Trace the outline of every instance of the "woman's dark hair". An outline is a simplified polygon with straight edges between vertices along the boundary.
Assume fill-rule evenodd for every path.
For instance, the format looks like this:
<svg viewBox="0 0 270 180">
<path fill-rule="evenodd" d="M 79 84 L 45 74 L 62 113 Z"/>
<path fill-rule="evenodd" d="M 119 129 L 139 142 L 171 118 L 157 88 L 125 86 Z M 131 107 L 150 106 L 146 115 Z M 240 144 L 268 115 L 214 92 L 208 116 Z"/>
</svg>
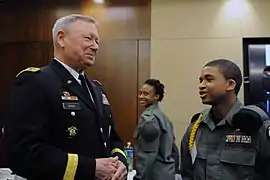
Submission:
<svg viewBox="0 0 270 180">
<path fill-rule="evenodd" d="M 155 79 L 149 79 L 147 80 L 146 80 L 144 84 L 147 84 L 154 87 L 155 91 L 155 94 L 158 95 L 159 95 L 159 97 L 158 101 L 162 101 L 164 97 L 164 89 L 165 87 L 159 80 Z"/>
</svg>

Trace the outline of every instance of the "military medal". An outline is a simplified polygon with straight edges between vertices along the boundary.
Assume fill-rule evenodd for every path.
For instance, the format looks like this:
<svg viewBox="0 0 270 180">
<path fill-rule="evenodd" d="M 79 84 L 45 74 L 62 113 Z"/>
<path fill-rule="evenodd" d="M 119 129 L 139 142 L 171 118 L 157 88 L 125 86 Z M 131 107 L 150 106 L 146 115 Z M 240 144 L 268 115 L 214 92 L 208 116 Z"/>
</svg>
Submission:
<svg viewBox="0 0 270 180">
<path fill-rule="evenodd" d="M 78 99 L 78 97 L 76 96 L 61 96 L 61 99 L 64 100 L 77 101 Z"/>
<path fill-rule="evenodd" d="M 72 137 L 76 136 L 78 130 L 75 126 L 71 126 L 70 128 L 69 126 L 67 130 L 69 134 L 69 138 L 74 138 Z"/>
<path fill-rule="evenodd" d="M 102 94 L 102 103 L 106 105 L 110 105 L 110 104 L 105 94 Z"/>
<path fill-rule="evenodd" d="M 70 96 L 70 93 L 66 91 L 63 91 L 63 94 L 65 97 Z"/>
<path fill-rule="evenodd" d="M 228 135 L 226 135 L 226 137 L 225 142 L 228 143 L 233 143 L 246 144 L 250 144 L 252 143 L 252 139 L 251 136 L 244 135 L 240 135 L 230 134 Z"/>
<path fill-rule="evenodd" d="M 76 96 L 71 96 L 69 92 L 65 91 L 63 91 L 63 96 L 61 96 L 61 99 L 64 100 L 77 101 L 78 99 L 78 97 Z"/>
</svg>

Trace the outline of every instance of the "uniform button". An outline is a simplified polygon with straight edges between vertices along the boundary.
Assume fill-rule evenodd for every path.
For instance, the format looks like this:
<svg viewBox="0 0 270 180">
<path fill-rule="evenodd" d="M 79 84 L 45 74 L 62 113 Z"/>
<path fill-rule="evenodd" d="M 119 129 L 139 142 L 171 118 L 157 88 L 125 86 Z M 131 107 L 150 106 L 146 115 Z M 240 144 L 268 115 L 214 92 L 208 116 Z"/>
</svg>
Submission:
<svg viewBox="0 0 270 180">
<path fill-rule="evenodd" d="M 100 128 L 101 133 L 103 133 L 103 128 Z"/>
<path fill-rule="evenodd" d="M 104 141 L 104 146 L 107 147 L 106 141 L 105 143 Z"/>
<path fill-rule="evenodd" d="M 75 116 L 75 112 L 72 111 L 71 114 L 73 116 Z"/>
</svg>

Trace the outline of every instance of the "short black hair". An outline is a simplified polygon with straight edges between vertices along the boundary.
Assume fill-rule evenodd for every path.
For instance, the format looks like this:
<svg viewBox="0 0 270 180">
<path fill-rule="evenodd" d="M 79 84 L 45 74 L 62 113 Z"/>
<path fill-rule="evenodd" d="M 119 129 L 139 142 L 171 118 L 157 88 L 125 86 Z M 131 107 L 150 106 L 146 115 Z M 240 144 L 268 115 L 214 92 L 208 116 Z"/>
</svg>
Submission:
<svg viewBox="0 0 270 180">
<path fill-rule="evenodd" d="M 231 79 L 232 79 L 236 82 L 235 93 L 237 96 L 239 92 L 242 84 L 242 74 L 240 68 L 233 62 L 229 60 L 225 59 L 216 59 L 218 60 L 213 60 L 204 65 L 204 67 L 208 66 L 213 67 L 217 67 L 221 72 L 225 78 L 226 80 Z"/>
<path fill-rule="evenodd" d="M 164 89 L 165 87 L 159 80 L 155 79 L 149 79 L 147 80 L 146 80 L 144 84 L 147 84 L 154 87 L 155 91 L 155 94 L 158 95 L 159 95 L 159 97 L 158 101 L 162 101 L 164 97 Z"/>
</svg>

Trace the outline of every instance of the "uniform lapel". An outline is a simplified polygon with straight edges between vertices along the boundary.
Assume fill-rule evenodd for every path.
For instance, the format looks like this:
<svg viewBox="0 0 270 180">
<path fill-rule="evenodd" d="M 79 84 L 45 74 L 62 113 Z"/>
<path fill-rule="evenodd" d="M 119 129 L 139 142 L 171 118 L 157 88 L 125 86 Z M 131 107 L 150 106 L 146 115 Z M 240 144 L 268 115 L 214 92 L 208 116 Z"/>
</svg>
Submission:
<svg viewBox="0 0 270 180">
<path fill-rule="evenodd" d="M 97 108 L 98 115 L 101 117 L 103 116 L 103 111 L 102 96 L 101 91 L 95 86 L 91 80 L 88 80 L 88 78 L 86 78 L 88 86 L 93 90 L 92 93 L 92 94 L 95 104 Z"/>
<path fill-rule="evenodd" d="M 91 92 L 95 103 L 96 109 L 98 119 L 97 123 L 98 121 L 99 126 L 101 129 L 106 128 L 105 120 L 104 115 L 104 111 L 102 97 L 102 93 L 101 89 L 96 86 L 92 81 L 93 80 L 88 80 L 88 78 L 86 78 L 86 79 L 89 89 L 91 89 Z M 107 148 L 106 141 L 107 143 L 107 138 L 105 134 L 104 134 L 102 129 L 101 136 L 101 137 L 105 143 L 105 148 Z M 110 152 L 106 151 L 109 149 L 106 149 L 105 153 L 107 154 Z"/>
<path fill-rule="evenodd" d="M 77 81 L 60 63 L 53 59 L 49 66 L 57 73 L 62 80 L 63 81 L 63 85 L 68 89 L 79 97 L 84 103 L 90 107 L 90 108 L 95 109 L 95 107 L 93 103 L 91 101 L 90 97 L 89 97 L 85 94 L 81 88 L 81 86 Z"/>
</svg>

